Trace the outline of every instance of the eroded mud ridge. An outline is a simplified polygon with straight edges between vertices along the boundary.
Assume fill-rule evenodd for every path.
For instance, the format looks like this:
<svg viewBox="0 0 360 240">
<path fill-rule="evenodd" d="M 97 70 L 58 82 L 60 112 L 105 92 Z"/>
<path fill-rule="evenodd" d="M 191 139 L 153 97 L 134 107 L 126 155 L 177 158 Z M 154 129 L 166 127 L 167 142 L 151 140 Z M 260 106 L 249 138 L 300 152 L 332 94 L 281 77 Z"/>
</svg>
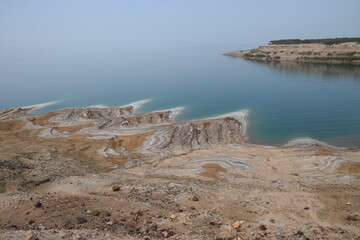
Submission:
<svg viewBox="0 0 360 240">
<path fill-rule="evenodd" d="M 135 115 L 133 106 L 126 107 L 102 108 L 96 107 L 64 109 L 45 114 L 29 114 L 30 108 L 7 109 L 0 112 L 0 239 L 223 239 L 357 239 L 360 231 L 360 186 L 358 181 L 360 168 L 360 150 L 339 149 L 313 140 L 315 146 L 300 140 L 283 147 L 258 146 L 247 142 L 246 129 L 247 110 L 212 118 L 182 122 L 173 121 L 182 108 Z"/>
</svg>

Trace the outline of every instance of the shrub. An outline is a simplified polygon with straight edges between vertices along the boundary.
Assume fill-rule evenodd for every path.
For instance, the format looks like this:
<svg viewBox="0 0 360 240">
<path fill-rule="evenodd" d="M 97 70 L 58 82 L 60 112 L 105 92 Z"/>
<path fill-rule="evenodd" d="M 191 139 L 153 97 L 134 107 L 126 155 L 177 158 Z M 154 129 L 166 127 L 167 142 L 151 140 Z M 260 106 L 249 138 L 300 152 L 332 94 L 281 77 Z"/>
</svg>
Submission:
<svg viewBox="0 0 360 240">
<path fill-rule="evenodd" d="M 249 53 L 244 54 L 244 57 L 249 57 L 247 58 L 253 57 L 253 55 Z"/>
<path fill-rule="evenodd" d="M 258 58 L 262 58 L 266 56 L 263 54 L 257 54 L 253 57 Z"/>
<path fill-rule="evenodd" d="M 292 44 L 311 43 L 320 43 L 328 45 L 338 44 L 342 43 L 351 42 L 355 42 L 360 43 L 360 38 L 356 38 L 352 37 L 354 38 L 334 38 L 316 39 L 307 39 L 303 40 L 299 39 L 291 39 L 277 40 L 273 40 L 269 42 L 272 44 L 277 45 L 284 44 L 284 45 L 288 44 Z"/>
</svg>

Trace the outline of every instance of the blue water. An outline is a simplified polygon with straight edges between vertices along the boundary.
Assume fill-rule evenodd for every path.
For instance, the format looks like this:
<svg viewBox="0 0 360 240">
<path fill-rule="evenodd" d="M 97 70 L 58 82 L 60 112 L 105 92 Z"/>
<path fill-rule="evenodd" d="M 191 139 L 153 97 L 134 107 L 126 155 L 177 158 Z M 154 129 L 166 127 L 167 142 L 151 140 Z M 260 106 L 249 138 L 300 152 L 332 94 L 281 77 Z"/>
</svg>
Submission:
<svg viewBox="0 0 360 240">
<path fill-rule="evenodd" d="M 21 52 L 6 52 L 0 56 L 0 108 L 18 107 L 53 101 L 62 100 L 57 104 L 40 109 L 44 112 L 66 107 L 76 107 L 102 104 L 110 106 L 118 106 L 139 100 L 151 98 L 153 100 L 143 106 L 140 111 L 144 112 L 181 106 L 187 107 L 179 119 L 182 120 L 201 118 L 250 108 L 250 137 L 252 142 L 273 145 L 280 145 L 295 137 L 313 137 L 339 146 L 360 147 L 360 70 L 358 66 L 315 64 L 279 64 L 249 61 L 223 56 L 223 52 L 242 48 L 246 46 L 222 46 L 220 47 L 196 47 L 165 49 L 102 50 L 86 51 L 77 50 L 40 52 L 29 50 Z"/>
</svg>

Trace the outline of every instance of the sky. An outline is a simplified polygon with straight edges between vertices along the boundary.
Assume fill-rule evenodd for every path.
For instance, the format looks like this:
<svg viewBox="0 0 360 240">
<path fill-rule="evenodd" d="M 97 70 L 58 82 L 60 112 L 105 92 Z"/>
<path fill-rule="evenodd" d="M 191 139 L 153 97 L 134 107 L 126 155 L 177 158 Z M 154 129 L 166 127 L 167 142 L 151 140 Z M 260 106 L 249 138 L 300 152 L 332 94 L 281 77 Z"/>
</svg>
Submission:
<svg viewBox="0 0 360 240">
<path fill-rule="evenodd" d="M 221 0 L 89 0 L 0 0 L 0 52 L 12 51 L 30 48 L 36 49 L 49 48 L 114 47 L 128 49 L 166 48 L 229 45 L 256 44 L 265 44 L 274 39 L 305 38 L 360 37 L 360 0 L 305 0 L 299 1 L 277 0 Z"/>
</svg>

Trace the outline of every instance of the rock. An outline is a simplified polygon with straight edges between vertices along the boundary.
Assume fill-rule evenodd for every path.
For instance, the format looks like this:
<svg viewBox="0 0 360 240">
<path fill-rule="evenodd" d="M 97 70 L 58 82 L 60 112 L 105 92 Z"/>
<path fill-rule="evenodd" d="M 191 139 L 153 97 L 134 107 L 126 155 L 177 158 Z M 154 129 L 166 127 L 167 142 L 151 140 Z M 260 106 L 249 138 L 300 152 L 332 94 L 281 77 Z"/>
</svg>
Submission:
<svg viewBox="0 0 360 240">
<path fill-rule="evenodd" d="M 38 201 L 33 205 L 37 208 L 41 208 L 42 207 L 42 203 Z"/>
<path fill-rule="evenodd" d="M 176 221 L 177 220 L 177 216 L 174 214 L 173 213 L 170 217 L 171 220 Z"/>
<path fill-rule="evenodd" d="M 267 229 L 267 227 L 263 224 L 259 226 L 259 229 L 262 231 L 266 231 Z"/>
<path fill-rule="evenodd" d="M 100 214 L 101 213 L 97 210 L 96 210 L 92 212 L 92 215 L 95 216 L 99 216 Z"/>
<path fill-rule="evenodd" d="M 242 224 L 246 222 L 244 221 L 237 221 L 232 224 L 232 225 L 234 229 L 236 229 L 240 227 L 241 227 Z"/>
<path fill-rule="evenodd" d="M 116 185 L 112 186 L 112 191 L 116 192 L 119 191 L 120 191 L 120 186 Z"/>
<path fill-rule="evenodd" d="M 348 215 L 346 218 L 347 221 L 359 221 L 360 219 L 360 215 Z"/>
<path fill-rule="evenodd" d="M 141 212 L 138 210 L 133 210 L 135 211 L 131 211 L 130 214 L 133 215 L 137 215 Z"/>
<path fill-rule="evenodd" d="M 38 238 L 35 233 L 30 230 L 31 231 L 26 232 L 25 239 L 28 240 L 38 240 Z"/>
<path fill-rule="evenodd" d="M 86 213 L 91 214 L 91 211 L 89 210 L 87 210 Z"/>
<path fill-rule="evenodd" d="M 104 215 L 108 217 L 111 216 L 111 213 L 108 212 Z"/>
<path fill-rule="evenodd" d="M 77 223 L 80 224 L 86 223 L 88 221 L 86 219 L 81 217 L 77 217 Z"/>
<path fill-rule="evenodd" d="M 195 201 L 199 201 L 199 198 L 195 196 L 193 196 L 192 200 Z"/>
<path fill-rule="evenodd" d="M 167 231 L 163 231 L 162 234 L 164 238 L 165 238 L 169 237 L 169 233 Z"/>
<path fill-rule="evenodd" d="M 299 229 L 295 234 L 295 235 L 300 236 L 304 236 L 304 232 L 303 231 Z"/>
<path fill-rule="evenodd" d="M 30 220 L 29 223 L 29 225 L 34 224 L 36 222 L 34 220 Z"/>
<path fill-rule="evenodd" d="M 309 210 L 309 207 L 304 207 L 304 210 Z"/>
<path fill-rule="evenodd" d="M 149 230 L 154 231 L 156 231 L 158 227 L 159 226 L 155 223 L 151 225 L 149 229 Z"/>
</svg>

